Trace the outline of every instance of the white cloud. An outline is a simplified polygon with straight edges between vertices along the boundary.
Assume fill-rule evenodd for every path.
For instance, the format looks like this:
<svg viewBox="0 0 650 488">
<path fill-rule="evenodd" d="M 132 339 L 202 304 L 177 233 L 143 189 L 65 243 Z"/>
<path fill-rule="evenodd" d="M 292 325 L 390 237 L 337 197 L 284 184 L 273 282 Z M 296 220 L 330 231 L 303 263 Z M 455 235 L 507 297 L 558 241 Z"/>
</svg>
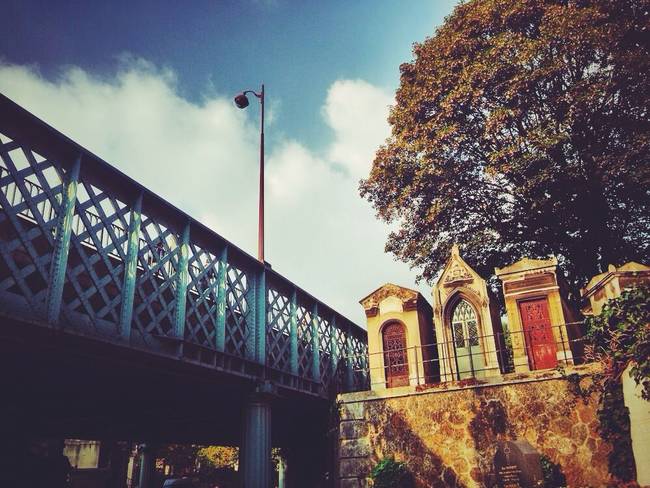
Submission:
<svg viewBox="0 0 650 488">
<path fill-rule="evenodd" d="M 34 67 L 0 64 L 0 91 L 70 137 L 252 254 L 256 252 L 257 211 L 258 131 L 256 115 L 236 109 L 229 98 L 211 96 L 199 104 L 188 102 L 178 93 L 175 74 L 170 69 L 161 69 L 143 60 L 125 57 L 113 76 L 100 78 L 76 67 L 67 68 L 54 80 L 44 79 Z M 356 301 L 386 281 L 413 287 L 415 274 L 383 252 L 387 231 L 385 225 L 376 221 L 372 209 L 357 194 L 358 179 L 368 174 L 375 149 L 389 134 L 386 118 L 392 98 L 389 94 L 363 80 L 338 80 L 329 89 L 322 110 L 323 119 L 332 131 L 332 141 L 322 158 L 292 138 L 280 141 L 267 156 L 267 187 L 266 258 L 284 275 L 361 325 L 365 325 L 365 317 Z"/>
<path fill-rule="evenodd" d="M 348 170 L 351 176 L 357 179 L 367 176 L 370 170 L 374 154 L 379 145 L 391 134 L 387 121 L 389 107 L 393 102 L 393 98 L 384 91 L 362 80 L 338 80 L 329 88 L 326 102 L 322 110 L 325 120 L 335 133 L 334 141 L 330 147 L 328 157 Z"/>
</svg>

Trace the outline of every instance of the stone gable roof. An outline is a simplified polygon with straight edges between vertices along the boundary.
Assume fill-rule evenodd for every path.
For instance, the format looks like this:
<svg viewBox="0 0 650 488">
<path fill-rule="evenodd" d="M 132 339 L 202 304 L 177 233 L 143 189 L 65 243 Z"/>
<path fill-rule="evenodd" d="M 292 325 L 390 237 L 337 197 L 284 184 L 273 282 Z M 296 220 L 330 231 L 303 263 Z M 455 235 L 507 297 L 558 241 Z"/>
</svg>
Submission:
<svg viewBox="0 0 650 488">
<path fill-rule="evenodd" d="M 516 262 L 508 266 L 501 268 L 495 267 L 495 274 L 498 276 L 516 273 L 525 271 L 529 271 L 546 268 L 554 268 L 558 265 L 557 259 L 552 255 L 549 259 L 539 259 L 523 258 Z"/>
<path fill-rule="evenodd" d="M 442 286 L 449 287 L 456 287 L 473 281 L 480 282 L 484 281 L 482 277 L 460 256 L 458 245 L 454 244 L 451 249 L 451 253 L 440 276 L 434 285 L 434 289 L 438 289 Z"/>
<path fill-rule="evenodd" d="M 650 266 L 645 265 L 637 262 L 628 262 L 617 268 L 616 266 L 610 264 L 607 271 L 594 276 L 590 280 L 585 287 L 581 289 L 581 294 L 583 297 L 589 294 L 600 284 L 608 281 L 616 276 L 627 275 L 650 275 Z"/>
<path fill-rule="evenodd" d="M 413 300 L 418 300 L 419 296 L 423 298 L 419 292 L 411 289 L 390 283 L 386 283 L 372 292 L 368 295 L 360 300 L 359 303 L 366 309 L 378 306 L 381 301 L 390 296 L 395 296 L 405 302 Z"/>
</svg>

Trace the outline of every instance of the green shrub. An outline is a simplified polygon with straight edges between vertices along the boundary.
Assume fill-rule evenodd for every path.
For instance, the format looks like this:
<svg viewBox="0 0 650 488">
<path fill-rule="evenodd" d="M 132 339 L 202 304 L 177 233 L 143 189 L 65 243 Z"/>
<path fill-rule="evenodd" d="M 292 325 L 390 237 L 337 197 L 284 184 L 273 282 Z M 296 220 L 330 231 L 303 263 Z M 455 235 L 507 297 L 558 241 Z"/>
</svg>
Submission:
<svg viewBox="0 0 650 488">
<path fill-rule="evenodd" d="M 405 464 L 401 462 L 397 462 L 392 457 L 383 459 L 372 469 L 371 476 L 374 482 L 374 488 L 413 488 L 413 479 Z"/>
</svg>

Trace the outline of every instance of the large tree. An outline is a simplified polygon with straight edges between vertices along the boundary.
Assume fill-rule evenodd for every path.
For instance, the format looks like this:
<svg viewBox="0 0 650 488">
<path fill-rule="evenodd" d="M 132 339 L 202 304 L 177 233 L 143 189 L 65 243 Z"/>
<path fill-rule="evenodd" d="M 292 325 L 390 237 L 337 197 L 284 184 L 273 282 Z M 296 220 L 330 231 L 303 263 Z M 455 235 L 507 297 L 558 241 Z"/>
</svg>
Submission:
<svg viewBox="0 0 650 488">
<path fill-rule="evenodd" d="M 632 259 L 647 260 L 650 252 L 650 78 L 650 0 L 473 0 L 459 4 L 433 36 L 414 46 L 414 61 L 401 65 L 401 83 L 389 119 L 393 134 L 377 152 L 369 178 L 361 182 L 360 193 L 372 203 L 381 218 L 400 227 L 390 235 L 385 249 L 422 271 L 423 278 L 432 279 L 444 263 L 453 242 L 459 243 L 464 256 L 484 275 L 523 256 L 538 257 L 556 254 L 575 292 L 588 278 L 612 264 Z"/>
</svg>

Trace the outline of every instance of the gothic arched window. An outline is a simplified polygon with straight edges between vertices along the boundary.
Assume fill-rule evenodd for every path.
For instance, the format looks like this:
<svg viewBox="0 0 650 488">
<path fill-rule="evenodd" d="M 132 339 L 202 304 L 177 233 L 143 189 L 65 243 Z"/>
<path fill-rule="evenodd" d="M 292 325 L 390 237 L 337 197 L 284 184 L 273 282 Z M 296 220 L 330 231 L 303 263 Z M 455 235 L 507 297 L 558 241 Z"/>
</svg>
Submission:
<svg viewBox="0 0 650 488">
<path fill-rule="evenodd" d="M 457 369 L 457 378 L 460 379 L 471 377 L 483 376 L 485 373 L 485 364 L 481 342 L 479 338 L 478 318 L 475 310 L 468 301 L 461 299 L 456 305 L 453 310 L 451 318 L 451 327 L 453 345 L 455 350 L 455 358 Z"/>
<path fill-rule="evenodd" d="M 452 323 L 454 343 L 457 348 L 473 346 L 478 346 L 479 342 L 478 337 L 478 330 L 476 314 L 470 304 L 465 300 L 461 300 L 456 306 L 452 315 Z"/>
</svg>

